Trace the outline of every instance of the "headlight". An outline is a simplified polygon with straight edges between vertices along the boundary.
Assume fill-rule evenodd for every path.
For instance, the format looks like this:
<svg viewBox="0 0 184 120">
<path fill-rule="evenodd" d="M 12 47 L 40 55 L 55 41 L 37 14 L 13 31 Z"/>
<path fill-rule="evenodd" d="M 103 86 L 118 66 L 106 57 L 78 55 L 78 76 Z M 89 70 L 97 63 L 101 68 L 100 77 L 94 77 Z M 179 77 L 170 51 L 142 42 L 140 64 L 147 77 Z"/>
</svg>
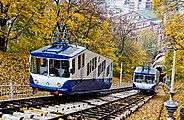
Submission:
<svg viewBox="0 0 184 120">
<path fill-rule="evenodd" d="M 36 84 L 40 82 L 39 81 L 35 79 L 35 82 Z"/>
<path fill-rule="evenodd" d="M 61 87 L 61 84 L 59 83 L 56 84 L 58 85 L 56 86 Z"/>
</svg>

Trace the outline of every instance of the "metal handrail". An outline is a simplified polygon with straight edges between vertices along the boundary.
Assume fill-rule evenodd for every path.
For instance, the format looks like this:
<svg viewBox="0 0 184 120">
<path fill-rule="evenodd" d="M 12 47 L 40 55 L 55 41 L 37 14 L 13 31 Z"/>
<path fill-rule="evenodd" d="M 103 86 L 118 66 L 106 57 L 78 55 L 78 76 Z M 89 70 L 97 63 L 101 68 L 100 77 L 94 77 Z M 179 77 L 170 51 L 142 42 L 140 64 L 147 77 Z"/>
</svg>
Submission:
<svg viewBox="0 0 184 120">
<path fill-rule="evenodd" d="M 0 85 L 0 100 L 10 100 L 22 98 L 32 97 L 39 96 L 44 96 L 50 94 L 47 92 L 38 92 L 37 94 L 33 94 L 33 92 L 32 88 L 28 85 L 27 84 L 25 85 L 16 85 L 16 84 L 14 85 L 12 80 L 10 80 L 10 84 L 8 85 Z"/>
</svg>

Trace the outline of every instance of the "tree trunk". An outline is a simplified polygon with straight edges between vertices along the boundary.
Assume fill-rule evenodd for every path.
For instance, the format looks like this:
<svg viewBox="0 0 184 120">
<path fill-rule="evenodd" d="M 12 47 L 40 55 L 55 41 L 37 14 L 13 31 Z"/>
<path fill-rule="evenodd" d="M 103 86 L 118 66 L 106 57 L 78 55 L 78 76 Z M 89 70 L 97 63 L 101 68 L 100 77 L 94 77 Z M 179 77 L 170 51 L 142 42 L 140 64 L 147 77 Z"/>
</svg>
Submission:
<svg viewBox="0 0 184 120">
<path fill-rule="evenodd" d="M 5 37 L 4 36 L 0 36 L 0 51 L 1 51 L 5 52 L 7 49 L 7 42 L 5 41 Z M 5 25 L 6 25 L 7 19 L 1 19 L 0 17 L 0 25 L 2 30 Z M 0 16 L 3 10 L 3 5 L 1 1 L 0 2 Z"/>
<path fill-rule="evenodd" d="M 8 50 L 6 49 L 6 45 L 5 38 L 0 37 L 0 51 L 6 52 L 4 51 Z"/>
</svg>

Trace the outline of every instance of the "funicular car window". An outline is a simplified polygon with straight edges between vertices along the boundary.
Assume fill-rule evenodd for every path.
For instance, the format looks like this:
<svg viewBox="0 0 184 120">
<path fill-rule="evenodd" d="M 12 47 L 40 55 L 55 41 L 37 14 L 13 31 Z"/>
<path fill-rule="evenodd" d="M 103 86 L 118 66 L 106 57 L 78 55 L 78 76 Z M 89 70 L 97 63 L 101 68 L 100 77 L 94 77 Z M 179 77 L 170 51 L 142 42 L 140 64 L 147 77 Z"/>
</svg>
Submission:
<svg viewBox="0 0 184 120">
<path fill-rule="evenodd" d="M 154 76 L 152 75 L 148 75 L 144 77 L 146 78 L 145 79 L 146 83 L 152 83 L 150 84 L 154 83 Z"/>
<path fill-rule="evenodd" d="M 48 64 L 47 66 L 48 60 L 45 58 L 40 58 L 40 74 L 43 75 L 47 75 L 48 73 Z"/>
<path fill-rule="evenodd" d="M 90 59 L 89 66 L 89 73 L 91 73 L 92 69 L 92 61 Z"/>
<path fill-rule="evenodd" d="M 108 65 L 107 70 L 107 77 L 110 73 L 111 65 L 112 64 Z"/>
<path fill-rule="evenodd" d="M 43 58 L 40 58 L 40 63 L 41 67 L 46 67 L 47 65 L 47 59 Z"/>
<path fill-rule="evenodd" d="M 87 64 L 87 77 L 89 74 L 89 61 Z"/>
<path fill-rule="evenodd" d="M 150 79 L 152 82 L 153 83 L 157 82 L 155 80 L 155 76 L 150 76 Z"/>
<path fill-rule="evenodd" d="M 76 73 L 75 72 L 75 57 L 72 61 L 72 74 Z"/>
<path fill-rule="evenodd" d="M 63 60 L 61 62 L 61 68 L 63 71 L 63 72 L 61 76 L 64 77 L 70 77 L 69 66 L 69 61 Z"/>
<path fill-rule="evenodd" d="M 95 57 L 95 62 L 94 60 L 95 66 L 95 70 L 97 66 L 97 57 Z"/>
<path fill-rule="evenodd" d="M 69 61 L 62 60 L 61 63 L 62 69 L 66 69 L 69 68 Z"/>
<path fill-rule="evenodd" d="M 60 75 L 59 70 L 60 72 L 60 60 L 58 60 L 50 59 L 49 62 L 49 75 L 53 77 L 59 77 Z"/>
<path fill-rule="evenodd" d="M 95 62 L 93 57 L 92 62 L 92 72 L 95 68 L 95 63 L 93 62 Z"/>
<path fill-rule="evenodd" d="M 40 72 L 40 58 L 32 57 L 31 58 L 31 72 L 35 74 L 39 74 Z"/>
<path fill-rule="evenodd" d="M 98 76 L 101 74 L 102 70 L 102 65 L 101 63 L 98 67 Z"/>
<path fill-rule="evenodd" d="M 135 77 L 134 82 L 138 82 L 139 76 L 140 75 L 135 75 Z"/>
<path fill-rule="evenodd" d="M 143 79 L 143 75 L 140 75 L 140 79 Z"/>
<path fill-rule="evenodd" d="M 81 55 L 79 55 L 78 58 L 78 71 L 81 67 Z"/>
<path fill-rule="evenodd" d="M 60 60 L 54 60 L 54 67 L 60 69 Z"/>
<path fill-rule="evenodd" d="M 138 79 L 139 77 L 139 75 L 135 75 L 135 79 Z"/>
<path fill-rule="evenodd" d="M 136 75 L 135 76 L 135 80 L 133 81 L 138 82 L 140 83 L 145 81 L 143 80 L 144 76 L 139 74 L 138 74 Z"/>
<path fill-rule="evenodd" d="M 32 73 L 36 73 L 37 69 L 36 62 L 36 57 L 31 57 L 31 70 L 30 68 L 31 72 Z"/>
<path fill-rule="evenodd" d="M 83 53 L 82 56 L 82 67 L 84 67 L 85 61 L 85 53 Z"/>
</svg>

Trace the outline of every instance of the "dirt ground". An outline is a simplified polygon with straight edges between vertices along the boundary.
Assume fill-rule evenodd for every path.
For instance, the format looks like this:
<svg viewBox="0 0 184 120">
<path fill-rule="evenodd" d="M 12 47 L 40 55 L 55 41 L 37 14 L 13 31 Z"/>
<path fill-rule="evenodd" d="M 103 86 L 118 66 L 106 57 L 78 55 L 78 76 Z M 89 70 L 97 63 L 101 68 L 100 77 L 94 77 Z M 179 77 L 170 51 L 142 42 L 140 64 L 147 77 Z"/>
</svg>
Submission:
<svg viewBox="0 0 184 120">
<path fill-rule="evenodd" d="M 164 102 L 169 100 L 169 93 L 168 89 L 166 89 L 163 85 L 159 85 L 161 86 L 158 86 L 157 93 L 155 96 L 144 105 L 140 108 L 133 114 L 126 118 L 126 120 L 167 120 L 168 116 L 168 113 L 164 105 Z M 178 103 L 178 108 L 174 115 L 175 120 L 180 120 L 180 109 L 183 108 L 184 108 L 184 82 L 180 81 L 175 81 L 174 90 L 177 93 L 174 96 L 173 100 Z"/>
</svg>

